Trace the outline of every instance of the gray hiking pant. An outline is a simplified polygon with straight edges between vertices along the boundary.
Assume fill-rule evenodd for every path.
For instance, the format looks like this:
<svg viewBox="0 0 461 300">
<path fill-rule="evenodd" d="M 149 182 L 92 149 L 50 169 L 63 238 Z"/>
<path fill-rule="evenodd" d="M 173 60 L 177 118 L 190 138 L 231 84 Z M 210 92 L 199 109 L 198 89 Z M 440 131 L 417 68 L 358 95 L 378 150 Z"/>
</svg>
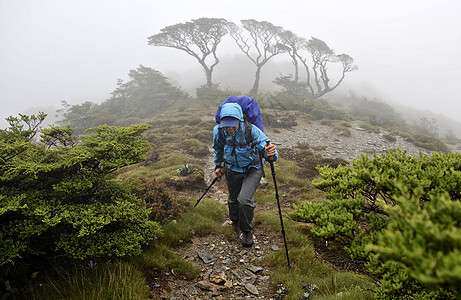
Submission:
<svg viewBox="0 0 461 300">
<path fill-rule="evenodd" d="M 227 170 L 226 173 L 226 179 L 229 195 L 228 199 L 229 217 L 234 224 L 239 224 L 241 231 L 246 232 L 252 231 L 254 226 L 253 218 L 255 205 L 254 198 L 254 194 L 262 176 L 262 169 L 251 168 L 245 173 L 240 173 Z"/>
</svg>

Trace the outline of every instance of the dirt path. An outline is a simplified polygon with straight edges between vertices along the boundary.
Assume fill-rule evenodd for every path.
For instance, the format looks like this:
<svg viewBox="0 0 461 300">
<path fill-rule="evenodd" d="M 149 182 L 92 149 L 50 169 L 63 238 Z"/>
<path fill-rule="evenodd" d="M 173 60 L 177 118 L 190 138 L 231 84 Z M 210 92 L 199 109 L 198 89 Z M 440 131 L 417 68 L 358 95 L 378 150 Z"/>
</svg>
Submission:
<svg viewBox="0 0 461 300">
<path fill-rule="evenodd" d="M 231 237 L 223 234 L 212 234 L 202 237 L 195 237 L 174 250 L 178 255 L 199 266 L 201 270 L 200 274 L 196 279 L 190 280 L 177 276 L 171 271 L 158 278 L 154 278 L 150 284 L 155 299 L 267 299 L 273 299 L 277 289 L 270 284 L 271 269 L 263 262 L 263 257 L 274 251 L 284 251 L 283 241 L 279 234 L 267 227 L 257 224 L 253 232 L 255 244 L 248 248 L 243 247 L 240 240 L 236 235 Z M 227 207 L 227 187 L 224 179 L 219 181 L 206 193 L 206 199 L 218 201 Z M 208 186 L 214 178 L 213 152 L 210 147 L 210 153 L 208 158 L 203 159 L 202 163 L 205 171 L 205 182 Z M 227 216 L 222 226 L 231 227 L 231 222 Z M 255 212 L 267 208 L 262 205 L 258 204 Z"/>
</svg>

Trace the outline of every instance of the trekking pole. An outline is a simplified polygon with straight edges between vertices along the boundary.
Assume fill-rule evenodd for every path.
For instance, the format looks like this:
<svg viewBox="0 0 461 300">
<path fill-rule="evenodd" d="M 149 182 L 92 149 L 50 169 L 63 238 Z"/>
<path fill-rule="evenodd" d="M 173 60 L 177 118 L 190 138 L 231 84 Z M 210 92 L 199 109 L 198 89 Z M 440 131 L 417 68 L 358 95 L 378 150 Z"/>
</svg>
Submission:
<svg viewBox="0 0 461 300">
<path fill-rule="evenodd" d="M 280 204 L 278 191 L 275 174 L 274 164 L 272 159 L 268 159 L 271 169 L 274 185 L 275 190 L 275 194 L 277 202 L 279 215 L 281 224 L 281 231 L 283 238 L 286 252 L 287 262 L 288 268 L 292 268 L 289 260 L 288 249 L 286 240 L 286 236 L 284 227 L 281 209 Z M 266 140 L 266 145 L 270 145 L 270 140 Z"/>
<path fill-rule="evenodd" d="M 215 184 L 218 179 L 218 177 L 215 177 L 211 183 L 200 198 L 199 198 L 194 206 L 195 208 L 198 205 L 201 200 L 212 186 Z"/>
</svg>

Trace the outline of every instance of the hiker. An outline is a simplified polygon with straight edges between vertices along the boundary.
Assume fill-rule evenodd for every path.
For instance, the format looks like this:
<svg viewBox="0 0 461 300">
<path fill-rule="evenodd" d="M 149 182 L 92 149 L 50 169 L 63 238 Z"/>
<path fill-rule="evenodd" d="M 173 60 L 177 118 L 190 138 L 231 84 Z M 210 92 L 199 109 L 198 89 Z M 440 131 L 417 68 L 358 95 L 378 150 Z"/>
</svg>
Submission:
<svg viewBox="0 0 461 300">
<path fill-rule="evenodd" d="M 235 233 L 241 238 L 244 247 L 249 247 L 253 245 L 253 232 L 254 224 L 253 219 L 255 204 L 254 199 L 254 195 L 263 173 L 261 156 L 267 159 L 277 160 L 278 153 L 274 144 L 266 144 L 267 136 L 256 126 L 247 121 L 244 121 L 244 116 L 241 106 L 237 103 L 226 103 L 221 107 L 220 116 L 220 123 L 213 128 L 213 142 L 215 169 L 216 178 L 220 178 L 225 174 L 229 194 L 228 199 L 229 216 L 232 222 Z M 248 130 L 245 126 L 251 126 L 251 140 L 246 140 Z"/>
</svg>

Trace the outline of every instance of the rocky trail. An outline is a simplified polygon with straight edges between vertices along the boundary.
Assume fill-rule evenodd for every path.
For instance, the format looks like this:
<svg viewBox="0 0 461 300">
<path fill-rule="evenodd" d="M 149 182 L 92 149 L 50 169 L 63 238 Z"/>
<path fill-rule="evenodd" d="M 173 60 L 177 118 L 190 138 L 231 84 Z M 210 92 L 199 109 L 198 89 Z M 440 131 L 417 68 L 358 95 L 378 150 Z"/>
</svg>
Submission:
<svg viewBox="0 0 461 300">
<path fill-rule="evenodd" d="M 174 250 L 177 254 L 199 266 L 201 270 L 200 274 L 196 279 L 190 280 L 176 276 L 173 272 L 166 273 L 162 276 L 154 279 L 151 285 L 155 299 L 253 299 L 274 299 L 278 292 L 270 283 L 270 269 L 263 261 L 264 256 L 274 251 L 285 251 L 282 237 L 271 229 L 259 224 L 254 228 L 254 246 L 247 248 L 243 247 L 239 238 L 235 235 L 231 237 L 224 234 L 211 234 L 206 236 L 193 238 Z M 206 193 L 206 198 L 218 201 L 223 205 L 227 205 L 227 189 L 224 180 L 220 180 Z M 210 171 L 205 177 L 207 184 L 211 183 L 213 174 L 213 161 L 211 156 L 205 163 Z M 227 217 L 221 226 L 232 227 L 231 221 Z M 261 205 L 258 205 L 255 212 L 266 208 Z"/>
<path fill-rule="evenodd" d="M 202 237 L 196 237 L 175 249 L 176 253 L 188 260 L 200 266 L 201 270 L 200 274 L 196 279 L 190 280 L 177 276 L 171 271 L 152 279 L 151 286 L 154 299 L 282 299 L 283 287 L 274 286 L 270 284 L 271 270 L 264 262 L 263 257 L 274 251 L 285 251 L 282 236 L 276 232 L 259 224 L 254 229 L 255 244 L 249 248 L 244 248 L 237 236 L 231 238 L 222 234 L 212 234 Z M 343 135 L 341 131 L 332 127 L 320 124 L 316 121 L 300 118 L 297 122 L 297 126 L 287 129 L 279 130 L 267 129 L 266 133 L 277 147 L 294 149 L 301 143 L 307 143 L 312 151 L 325 158 L 336 159 L 342 159 L 348 162 L 358 158 L 367 149 L 378 154 L 382 153 L 389 149 L 399 148 L 406 151 L 410 155 L 415 155 L 419 153 L 430 154 L 427 150 L 415 146 L 398 136 L 393 143 L 383 137 L 387 132 L 371 133 L 366 131 L 359 127 L 357 123 L 352 125 L 350 137 Z M 206 199 L 213 199 L 226 205 L 227 191 L 224 180 L 220 180 L 207 192 Z M 210 157 L 204 160 L 205 178 L 205 183 L 209 185 L 214 177 L 212 152 L 210 148 Z M 231 226 L 230 220 L 226 219 L 222 226 Z M 258 203 L 256 210 L 267 209 Z M 268 177 L 268 181 L 273 180 Z"/>
<path fill-rule="evenodd" d="M 231 237 L 223 234 L 212 234 L 202 237 L 195 237 L 174 250 L 182 257 L 200 266 L 201 272 L 197 279 L 189 280 L 179 278 L 171 271 L 158 278 L 154 278 L 151 285 L 156 297 L 162 299 L 272 299 L 277 292 L 270 283 L 270 268 L 264 264 L 262 257 L 274 251 L 284 251 L 283 239 L 269 228 L 258 225 L 253 231 L 255 245 L 248 248 L 243 247 L 240 240 L 236 235 Z M 213 199 L 226 205 L 225 200 L 226 195 L 223 191 L 223 183 L 221 182 L 207 192 L 206 199 Z M 222 225 L 231 227 L 231 221 L 226 218 Z"/>
</svg>

